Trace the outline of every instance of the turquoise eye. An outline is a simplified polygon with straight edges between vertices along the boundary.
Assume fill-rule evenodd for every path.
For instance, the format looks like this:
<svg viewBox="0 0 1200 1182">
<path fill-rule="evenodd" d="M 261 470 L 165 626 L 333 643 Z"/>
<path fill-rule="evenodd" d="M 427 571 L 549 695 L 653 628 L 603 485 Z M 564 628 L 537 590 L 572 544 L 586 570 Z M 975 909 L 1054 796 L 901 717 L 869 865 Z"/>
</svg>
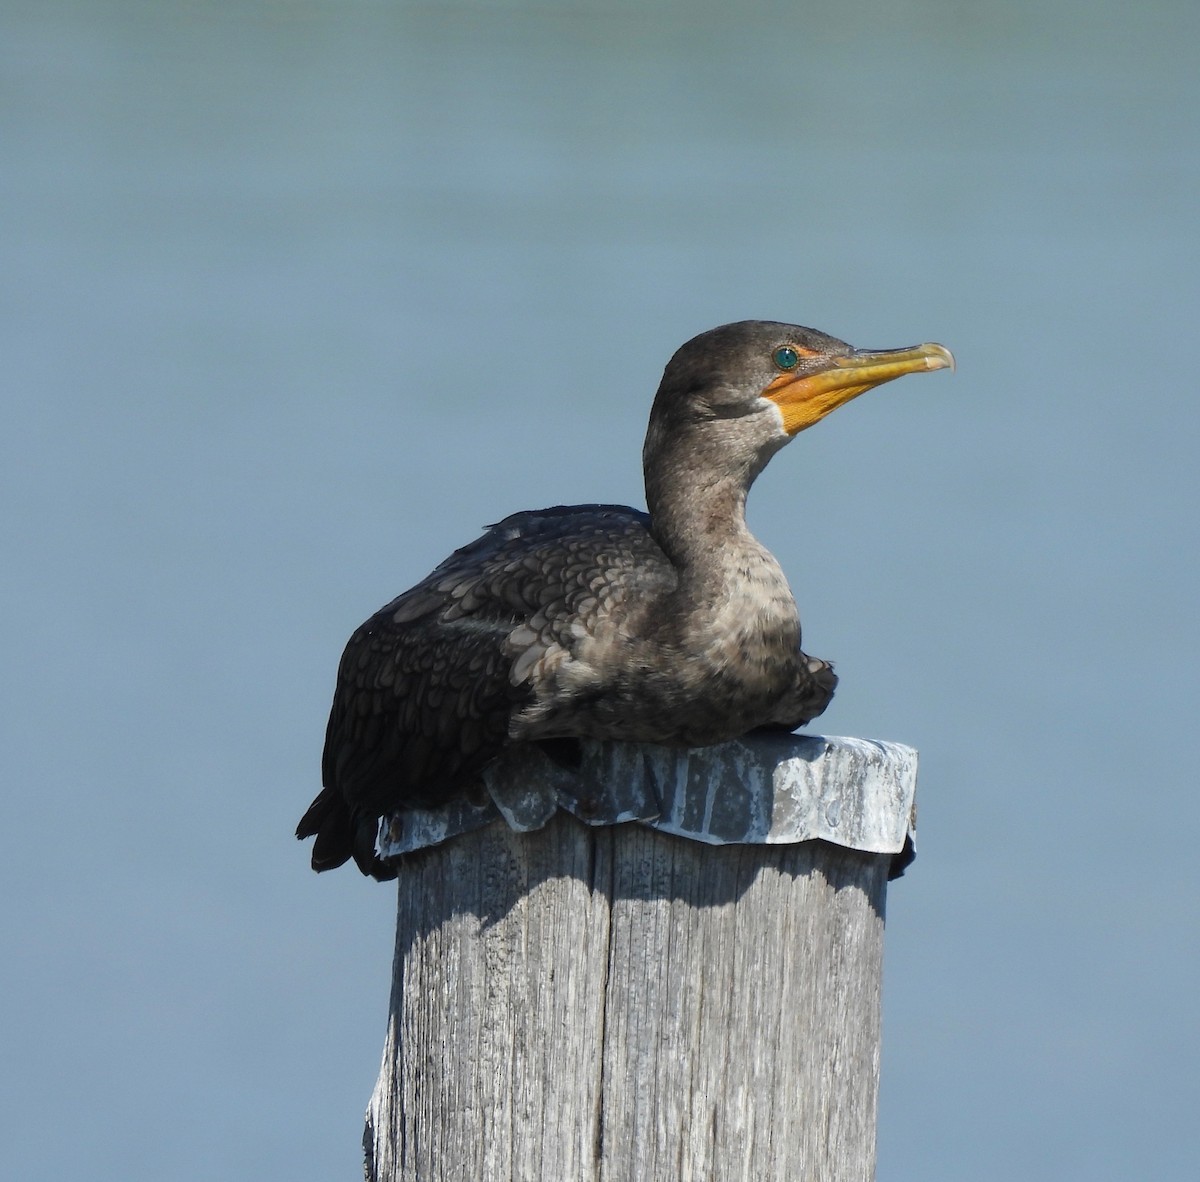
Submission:
<svg viewBox="0 0 1200 1182">
<path fill-rule="evenodd" d="M 776 349 L 772 356 L 774 364 L 782 370 L 789 370 L 795 368 L 800 360 L 799 355 L 795 349 L 789 346 L 783 346 Z"/>
</svg>

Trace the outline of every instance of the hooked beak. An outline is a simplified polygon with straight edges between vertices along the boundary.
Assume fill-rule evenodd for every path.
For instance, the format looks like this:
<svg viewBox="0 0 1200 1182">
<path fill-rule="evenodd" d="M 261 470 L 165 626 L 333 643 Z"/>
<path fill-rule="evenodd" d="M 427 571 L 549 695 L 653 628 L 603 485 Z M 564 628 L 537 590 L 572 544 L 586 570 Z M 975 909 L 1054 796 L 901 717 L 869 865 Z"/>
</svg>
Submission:
<svg viewBox="0 0 1200 1182">
<path fill-rule="evenodd" d="M 907 374 L 955 367 L 954 358 L 950 351 L 940 344 L 928 343 L 914 347 L 896 350 L 872 351 L 856 350 L 846 355 L 829 357 L 820 370 L 779 374 L 763 391 L 763 396 L 776 404 L 782 413 L 784 428 L 789 438 L 812 425 L 846 402 L 869 389 Z"/>
</svg>

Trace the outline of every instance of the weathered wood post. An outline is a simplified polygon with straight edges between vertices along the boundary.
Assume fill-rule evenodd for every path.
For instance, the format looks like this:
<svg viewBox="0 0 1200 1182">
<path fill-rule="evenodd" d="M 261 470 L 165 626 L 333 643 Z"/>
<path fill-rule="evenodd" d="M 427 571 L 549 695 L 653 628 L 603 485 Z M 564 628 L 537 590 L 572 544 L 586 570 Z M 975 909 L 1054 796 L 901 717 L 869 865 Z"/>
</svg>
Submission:
<svg viewBox="0 0 1200 1182">
<path fill-rule="evenodd" d="M 627 744 L 586 744 L 580 772 L 565 773 L 536 752 L 510 756 L 489 774 L 490 803 L 407 820 L 403 834 L 385 827 L 380 852 L 403 857 L 391 1012 L 381 1072 L 368 1112 L 365 1145 L 367 1182 L 734 1182 L 863 1182 L 874 1177 L 884 899 L 889 873 L 910 850 L 917 753 L 907 747 L 861 740 L 792 735 L 750 738 L 714 748 L 678 751 Z"/>
</svg>

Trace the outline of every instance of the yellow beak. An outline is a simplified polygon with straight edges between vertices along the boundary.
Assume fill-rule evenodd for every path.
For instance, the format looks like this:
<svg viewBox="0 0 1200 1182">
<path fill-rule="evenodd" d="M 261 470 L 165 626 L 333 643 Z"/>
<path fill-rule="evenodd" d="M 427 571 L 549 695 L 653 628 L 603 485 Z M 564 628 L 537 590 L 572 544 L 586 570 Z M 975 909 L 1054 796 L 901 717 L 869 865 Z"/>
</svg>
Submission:
<svg viewBox="0 0 1200 1182">
<path fill-rule="evenodd" d="M 940 344 L 926 343 L 912 348 L 882 351 L 855 351 L 849 355 L 829 358 L 826 367 L 814 372 L 783 372 L 763 389 L 763 395 L 778 406 L 782 414 L 785 431 L 790 437 L 812 425 L 846 402 L 869 389 L 907 374 L 954 367 L 954 359 L 950 351 Z"/>
</svg>

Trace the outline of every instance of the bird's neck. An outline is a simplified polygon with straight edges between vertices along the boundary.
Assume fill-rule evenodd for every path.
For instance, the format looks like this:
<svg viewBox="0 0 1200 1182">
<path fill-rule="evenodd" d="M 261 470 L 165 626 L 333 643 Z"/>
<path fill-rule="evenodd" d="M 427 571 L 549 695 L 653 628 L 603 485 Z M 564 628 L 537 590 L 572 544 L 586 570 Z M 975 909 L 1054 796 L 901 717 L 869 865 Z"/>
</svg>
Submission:
<svg viewBox="0 0 1200 1182">
<path fill-rule="evenodd" d="M 678 485 L 647 497 L 654 536 L 681 577 L 698 578 L 736 560 L 738 554 L 755 541 L 746 523 L 745 508 L 747 490 L 731 480 L 722 480 L 712 484 L 698 485 Z"/>
<path fill-rule="evenodd" d="M 707 456 L 703 440 L 688 440 L 685 435 L 674 439 L 676 446 L 647 453 L 645 467 L 646 492 L 652 532 L 679 575 L 681 582 L 724 582 L 728 573 L 744 563 L 748 554 L 767 554 L 746 525 L 745 509 L 749 488 L 763 465 L 753 456 L 740 463 L 731 461 L 728 454 L 717 457 Z"/>
<path fill-rule="evenodd" d="M 726 671 L 745 661 L 766 667 L 795 652 L 801 640 L 797 609 L 784 573 L 773 556 L 751 533 L 745 519 L 746 498 L 757 470 L 690 462 L 681 472 L 662 462 L 647 466 L 647 496 L 652 533 L 674 568 L 678 582 L 660 606 L 659 615 L 667 632 L 683 649 Z"/>
</svg>

